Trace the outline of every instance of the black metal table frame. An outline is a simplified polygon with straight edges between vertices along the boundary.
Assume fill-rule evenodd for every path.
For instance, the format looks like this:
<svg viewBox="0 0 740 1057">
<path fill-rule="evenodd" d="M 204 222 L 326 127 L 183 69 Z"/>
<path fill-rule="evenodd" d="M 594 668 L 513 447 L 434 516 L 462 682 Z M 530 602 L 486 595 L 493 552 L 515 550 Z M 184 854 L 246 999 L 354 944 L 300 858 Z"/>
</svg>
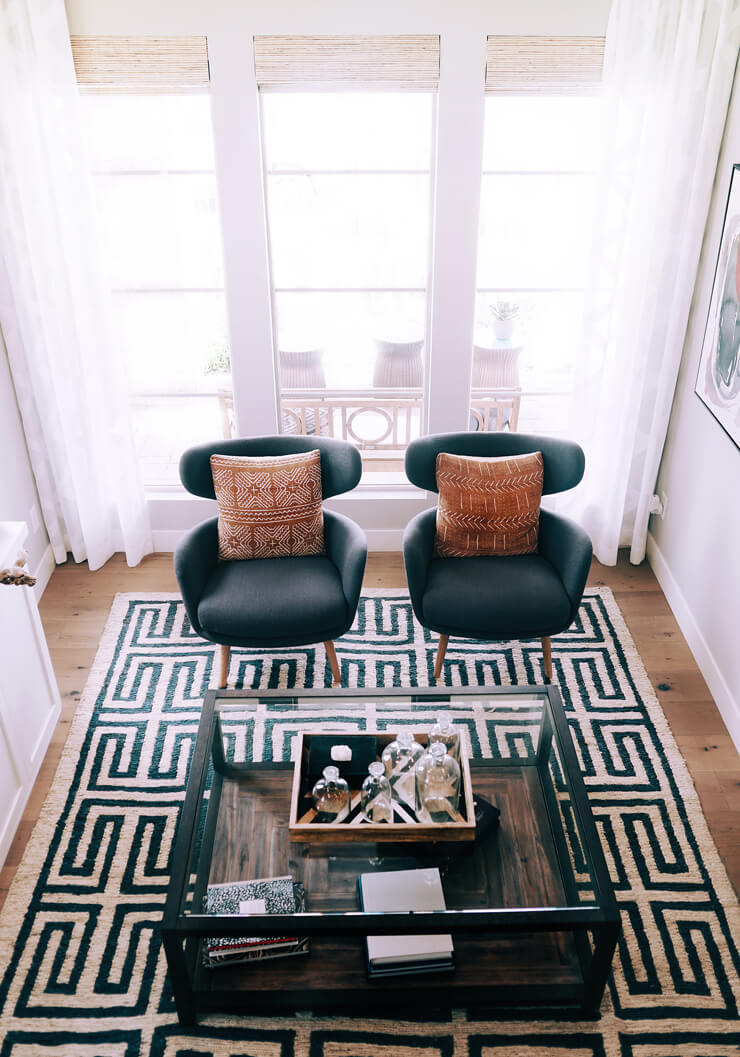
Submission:
<svg viewBox="0 0 740 1057">
<path fill-rule="evenodd" d="M 568 931 L 574 934 L 583 982 L 579 1005 L 585 1016 L 597 1016 L 621 929 L 620 915 L 559 694 L 554 684 L 505 687 L 458 687 L 445 694 L 434 688 L 348 688 L 339 692 L 343 698 L 400 698 L 406 702 L 448 702 L 454 698 L 486 698 L 545 694 L 535 766 L 546 762 L 555 733 L 563 767 L 569 779 L 572 804 L 594 887 L 595 906 L 496 908 L 414 913 L 412 923 L 407 913 L 309 912 L 293 915 L 250 915 L 250 935 L 302 935 L 446 933 L 501 934 Z M 243 917 L 182 913 L 202 802 L 212 758 L 213 776 L 192 903 L 197 906 L 205 894 L 222 781 L 256 769 L 294 768 L 292 763 L 256 762 L 234 765 L 225 760 L 217 700 L 253 700 L 258 704 L 296 704 L 303 699 L 329 699 L 337 690 L 313 689 L 290 694 L 283 691 L 210 690 L 206 693 L 173 851 L 172 870 L 161 928 L 162 939 L 180 1024 L 194 1024 L 197 1014 L 194 978 L 201 937 L 243 935 Z M 577 893 L 566 841 L 552 787 L 543 781 L 542 788 L 567 898 L 576 904 Z M 539 997 L 537 987 L 522 987 L 521 1004 L 551 1004 L 544 993 Z M 472 760 L 471 765 L 495 766 L 517 764 L 516 758 L 496 760 Z"/>
</svg>

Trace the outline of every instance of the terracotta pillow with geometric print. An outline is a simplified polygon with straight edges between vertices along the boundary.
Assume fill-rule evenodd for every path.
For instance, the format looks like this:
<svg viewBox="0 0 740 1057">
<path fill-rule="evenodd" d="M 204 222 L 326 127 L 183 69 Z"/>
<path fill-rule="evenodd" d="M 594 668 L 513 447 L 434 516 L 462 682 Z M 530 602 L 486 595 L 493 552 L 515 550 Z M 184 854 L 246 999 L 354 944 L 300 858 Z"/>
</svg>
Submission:
<svg viewBox="0 0 740 1057">
<path fill-rule="evenodd" d="M 537 551 L 540 504 L 543 480 L 543 461 L 540 451 L 526 455 L 482 458 L 439 453 L 436 462 L 436 478 L 439 494 L 436 524 L 435 550 L 440 557 L 507 556 L 528 554 Z"/>
<path fill-rule="evenodd" d="M 210 461 L 219 513 L 218 526 L 219 558 L 226 561 L 325 554 L 324 543 L 320 453 L 317 449 L 309 452 L 280 456 L 240 456 L 212 455 Z"/>
</svg>

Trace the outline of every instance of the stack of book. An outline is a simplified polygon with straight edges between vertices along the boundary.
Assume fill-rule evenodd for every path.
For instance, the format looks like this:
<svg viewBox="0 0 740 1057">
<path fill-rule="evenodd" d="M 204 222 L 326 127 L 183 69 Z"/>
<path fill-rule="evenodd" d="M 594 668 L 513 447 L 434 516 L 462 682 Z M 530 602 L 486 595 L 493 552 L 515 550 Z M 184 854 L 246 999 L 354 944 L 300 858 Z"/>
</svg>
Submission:
<svg viewBox="0 0 740 1057">
<path fill-rule="evenodd" d="M 361 906 L 365 912 L 439 911 L 447 909 L 438 867 L 362 874 L 358 881 Z M 452 970 L 454 965 L 452 936 L 448 934 L 428 935 L 366 936 L 366 948 L 368 975 L 374 977 L 424 972 Z"/>
<path fill-rule="evenodd" d="M 205 913 L 224 915 L 277 914 L 289 914 L 305 911 L 306 901 L 304 887 L 288 876 L 207 886 Z M 308 937 L 286 936 L 271 937 L 267 936 L 207 937 L 203 946 L 203 962 L 209 968 L 304 953 L 309 951 Z"/>
</svg>

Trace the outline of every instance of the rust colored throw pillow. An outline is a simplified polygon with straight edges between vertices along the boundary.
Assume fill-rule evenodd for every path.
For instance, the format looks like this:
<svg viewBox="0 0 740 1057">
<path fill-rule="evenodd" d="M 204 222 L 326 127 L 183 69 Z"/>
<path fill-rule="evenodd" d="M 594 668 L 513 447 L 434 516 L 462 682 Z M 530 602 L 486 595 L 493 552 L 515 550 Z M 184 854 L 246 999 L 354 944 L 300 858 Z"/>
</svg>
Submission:
<svg viewBox="0 0 740 1057">
<path fill-rule="evenodd" d="M 219 512 L 218 526 L 219 558 L 229 560 L 315 555 L 324 554 L 324 544 L 320 453 L 318 449 L 309 452 L 280 456 L 257 457 L 213 455 L 210 460 Z"/>
<path fill-rule="evenodd" d="M 537 549 L 539 514 L 543 480 L 543 461 L 540 451 L 526 455 L 485 458 L 439 453 L 436 462 L 436 477 L 439 494 L 435 545 L 436 553 L 441 557 L 506 556 L 534 553 Z"/>
</svg>

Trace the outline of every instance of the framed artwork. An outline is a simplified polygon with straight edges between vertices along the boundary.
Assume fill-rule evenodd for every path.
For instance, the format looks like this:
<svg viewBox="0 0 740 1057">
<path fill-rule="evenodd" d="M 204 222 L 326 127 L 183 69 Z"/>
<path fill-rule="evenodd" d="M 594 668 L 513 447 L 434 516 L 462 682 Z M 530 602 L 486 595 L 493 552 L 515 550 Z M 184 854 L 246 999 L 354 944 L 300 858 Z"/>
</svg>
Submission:
<svg viewBox="0 0 740 1057">
<path fill-rule="evenodd" d="M 740 165 L 733 165 L 731 180 L 711 298 L 695 389 L 698 395 L 736 445 L 740 448 Z"/>
</svg>

